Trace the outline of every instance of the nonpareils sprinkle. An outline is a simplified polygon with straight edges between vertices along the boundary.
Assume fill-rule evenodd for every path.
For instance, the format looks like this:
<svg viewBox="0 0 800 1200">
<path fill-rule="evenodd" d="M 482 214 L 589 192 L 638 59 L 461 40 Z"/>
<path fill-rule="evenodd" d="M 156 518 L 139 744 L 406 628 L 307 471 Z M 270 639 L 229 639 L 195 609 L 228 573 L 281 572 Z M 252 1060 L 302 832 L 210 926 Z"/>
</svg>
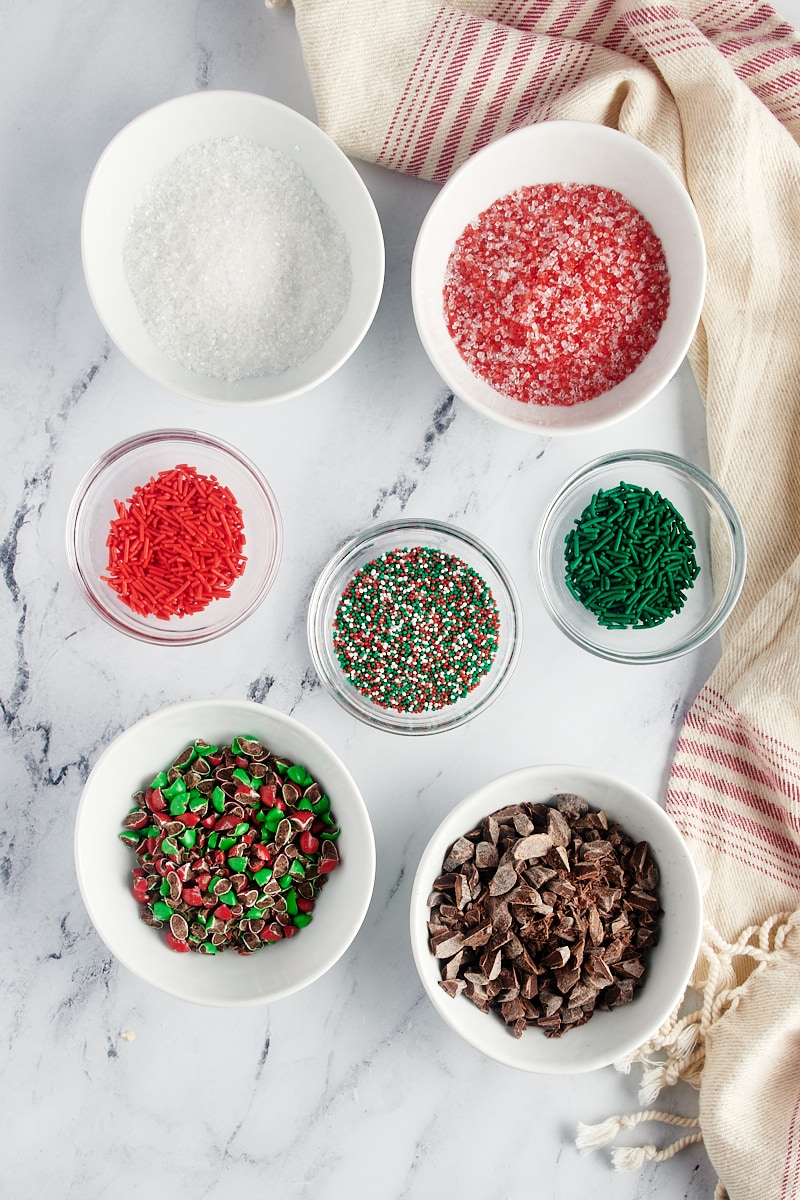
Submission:
<svg viewBox="0 0 800 1200">
<path fill-rule="evenodd" d="M 669 499 L 657 491 L 622 481 L 617 487 L 596 492 L 565 538 L 565 582 L 570 592 L 608 629 L 655 627 L 680 611 L 700 571 L 695 555 L 696 542 L 684 519 Z"/>
<path fill-rule="evenodd" d="M 136 489 L 126 501 L 115 500 L 116 518 L 111 521 L 106 543 L 108 550 L 108 573 L 101 577 L 125 605 L 138 614 L 166 620 L 202 612 L 213 600 L 229 597 L 232 584 L 243 574 L 246 565 L 243 515 L 231 491 L 212 475 L 204 475 L 188 464 L 178 464 L 174 469 L 164 470 Z"/>
<path fill-rule="evenodd" d="M 194 951 L 214 955 L 231 948 L 244 955 L 293 935 L 309 924 L 319 891 L 340 861 L 336 841 L 340 832 L 322 788 L 303 766 L 273 754 L 254 737 L 241 735 L 221 747 L 196 739 L 144 789 L 136 793 L 120 838 L 134 850 L 138 864 L 133 871 L 133 895 L 141 906 L 140 918 L 150 926 L 166 929 L 166 943 L 176 952 Z"/>
<path fill-rule="evenodd" d="M 617 191 L 593 185 L 553 183 L 524 187 L 497 200 L 461 233 L 448 263 L 444 287 L 444 310 L 447 326 L 459 353 L 474 373 L 510 399 L 542 405 L 571 405 L 592 399 L 615 386 L 634 371 L 655 342 L 669 306 L 669 274 L 661 242 L 645 217 Z"/>
<path fill-rule="evenodd" d="M 453 704 L 476 688 L 491 668 L 498 649 L 499 612 L 490 588 L 480 574 L 458 557 L 428 546 L 394 549 L 365 564 L 353 577 L 338 602 L 333 629 L 333 646 L 343 671 L 358 692 L 381 707 L 407 713 L 434 711 Z"/>
</svg>

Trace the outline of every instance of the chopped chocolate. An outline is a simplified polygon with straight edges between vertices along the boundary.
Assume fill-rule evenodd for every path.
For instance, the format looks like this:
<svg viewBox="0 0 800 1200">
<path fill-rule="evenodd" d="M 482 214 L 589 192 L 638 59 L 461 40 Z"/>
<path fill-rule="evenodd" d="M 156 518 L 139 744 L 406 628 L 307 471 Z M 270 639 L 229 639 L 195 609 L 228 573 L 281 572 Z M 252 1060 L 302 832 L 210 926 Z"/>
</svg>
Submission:
<svg viewBox="0 0 800 1200">
<path fill-rule="evenodd" d="M 585 798 L 561 793 L 550 803 L 512 804 L 485 817 L 477 827 L 457 839 L 449 849 L 429 897 L 429 947 L 440 963 L 440 985 L 450 997 L 463 995 L 484 1012 L 498 1014 L 517 1038 L 533 1025 L 552 1038 L 586 1022 L 597 1009 L 610 1009 L 629 1002 L 645 980 L 648 950 L 657 940 L 661 910 L 657 890 L 659 874 L 646 842 L 635 842 L 601 810 L 591 810 Z"/>
</svg>

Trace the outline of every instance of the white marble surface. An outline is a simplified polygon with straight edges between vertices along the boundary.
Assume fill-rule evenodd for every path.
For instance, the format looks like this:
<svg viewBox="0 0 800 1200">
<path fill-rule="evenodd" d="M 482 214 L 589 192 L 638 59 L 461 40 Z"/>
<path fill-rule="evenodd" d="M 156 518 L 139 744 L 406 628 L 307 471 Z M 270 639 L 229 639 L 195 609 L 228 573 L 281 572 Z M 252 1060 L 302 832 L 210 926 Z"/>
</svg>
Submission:
<svg viewBox="0 0 800 1200">
<path fill-rule="evenodd" d="M 2 7 L 2 364 L 3 458 L 0 536 L 0 749 L 4 774 L 0 880 L 3 910 L 1 1141 L 0 1196 L 91 1199 L 178 1195 L 217 1200 L 251 1194 L 332 1200 L 363 1194 L 377 1200 L 418 1200 L 453 1191 L 494 1200 L 602 1195 L 618 1200 L 711 1196 L 715 1177 L 700 1148 L 640 1173 L 615 1174 L 604 1151 L 582 1158 L 574 1148 L 575 1123 L 637 1109 L 637 1076 L 613 1071 L 555 1079 L 525 1075 L 484 1060 L 446 1028 L 425 997 L 413 967 L 407 931 L 408 893 L 421 849 L 444 813 L 472 787 L 512 768 L 543 761 L 573 761 L 616 773 L 661 799 L 680 719 L 715 662 L 716 644 L 669 665 L 632 669 L 594 660 L 558 634 L 538 602 L 529 560 L 543 504 L 567 473 L 610 447 L 658 446 L 705 463 L 704 414 L 687 367 L 647 410 L 599 436 L 559 440 L 522 437 L 484 420 L 449 395 L 424 356 L 413 326 L 408 281 L 414 238 L 436 188 L 358 164 L 379 210 L 387 246 L 387 281 L 377 320 L 357 353 L 336 377 L 299 401 L 237 415 L 172 395 L 147 380 L 110 345 L 91 307 L 81 272 L 78 223 L 88 175 L 105 144 L 128 120 L 161 100 L 204 86 L 253 89 L 315 116 L 290 7 L 267 11 L 260 0 L 113 3 L 109 0 L 11 0 Z M 71 857 L 73 820 L 83 781 L 107 741 L 143 715 L 176 700 L 214 695 L 258 699 L 307 723 L 343 756 L 363 791 L 374 824 L 379 860 L 373 901 L 360 935 L 338 966 L 304 993 L 268 1007 L 234 1012 L 195 1008 L 149 988 L 113 960 L 86 917 Z M 285 554 L 275 589 L 251 621 L 218 643 L 187 649 L 148 648 L 102 625 L 77 593 L 64 556 L 64 519 L 73 488 L 98 455 L 123 436 L 164 424 L 199 428 L 238 442 L 261 465 L 277 493 L 285 524 Z M 431 738 L 397 738 L 354 723 L 316 684 L 305 639 L 305 608 L 316 575 L 338 543 L 372 521 L 401 514 L 451 519 L 492 544 L 514 575 L 524 606 L 524 646 L 515 676 L 494 707 L 461 729 Z M 694 1095 L 678 1092 L 663 1103 L 691 1112 Z"/>
</svg>

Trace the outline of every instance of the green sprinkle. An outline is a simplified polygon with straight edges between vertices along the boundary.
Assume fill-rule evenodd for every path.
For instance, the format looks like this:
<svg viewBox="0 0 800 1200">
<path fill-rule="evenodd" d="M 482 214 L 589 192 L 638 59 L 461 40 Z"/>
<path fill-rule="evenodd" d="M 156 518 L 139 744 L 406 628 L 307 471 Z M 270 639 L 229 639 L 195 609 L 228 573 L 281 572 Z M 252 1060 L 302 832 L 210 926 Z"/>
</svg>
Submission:
<svg viewBox="0 0 800 1200">
<path fill-rule="evenodd" d="M 622 481 L 615 489 L 597 491 L 565 537 L 565 584 L 572 596 L 597 617 L 598 624 L 610 629 L 656 627 L 680 611 L 700 570 L 694 554 L 696 543 L 684 520 L 669 500 L 660 493 Z"/>
</svg>

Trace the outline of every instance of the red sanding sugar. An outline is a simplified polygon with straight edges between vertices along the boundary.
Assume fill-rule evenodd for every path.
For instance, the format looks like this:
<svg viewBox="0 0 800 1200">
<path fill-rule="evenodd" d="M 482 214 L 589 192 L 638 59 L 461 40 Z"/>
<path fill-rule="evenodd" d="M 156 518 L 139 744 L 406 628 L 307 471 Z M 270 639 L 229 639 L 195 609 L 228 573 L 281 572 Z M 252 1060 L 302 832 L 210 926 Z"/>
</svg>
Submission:
<svg viewBox="0 0 800 1200">
<path fill-rule="evenodd" d="M 522 188 L 496 201 L 463 231 L 450 258 L 445 278 L 444 301 L 446 323 L 458 350 L 471 369 L 497 391 L 514 400 L 545 405 L 572 405 L 598 396 L 630 375 L 654 344 L 669 306 L 669 276 L 662 245 L 648 221 L 619 192 L 594 185 L 546 184 Z"/>
</svg>

